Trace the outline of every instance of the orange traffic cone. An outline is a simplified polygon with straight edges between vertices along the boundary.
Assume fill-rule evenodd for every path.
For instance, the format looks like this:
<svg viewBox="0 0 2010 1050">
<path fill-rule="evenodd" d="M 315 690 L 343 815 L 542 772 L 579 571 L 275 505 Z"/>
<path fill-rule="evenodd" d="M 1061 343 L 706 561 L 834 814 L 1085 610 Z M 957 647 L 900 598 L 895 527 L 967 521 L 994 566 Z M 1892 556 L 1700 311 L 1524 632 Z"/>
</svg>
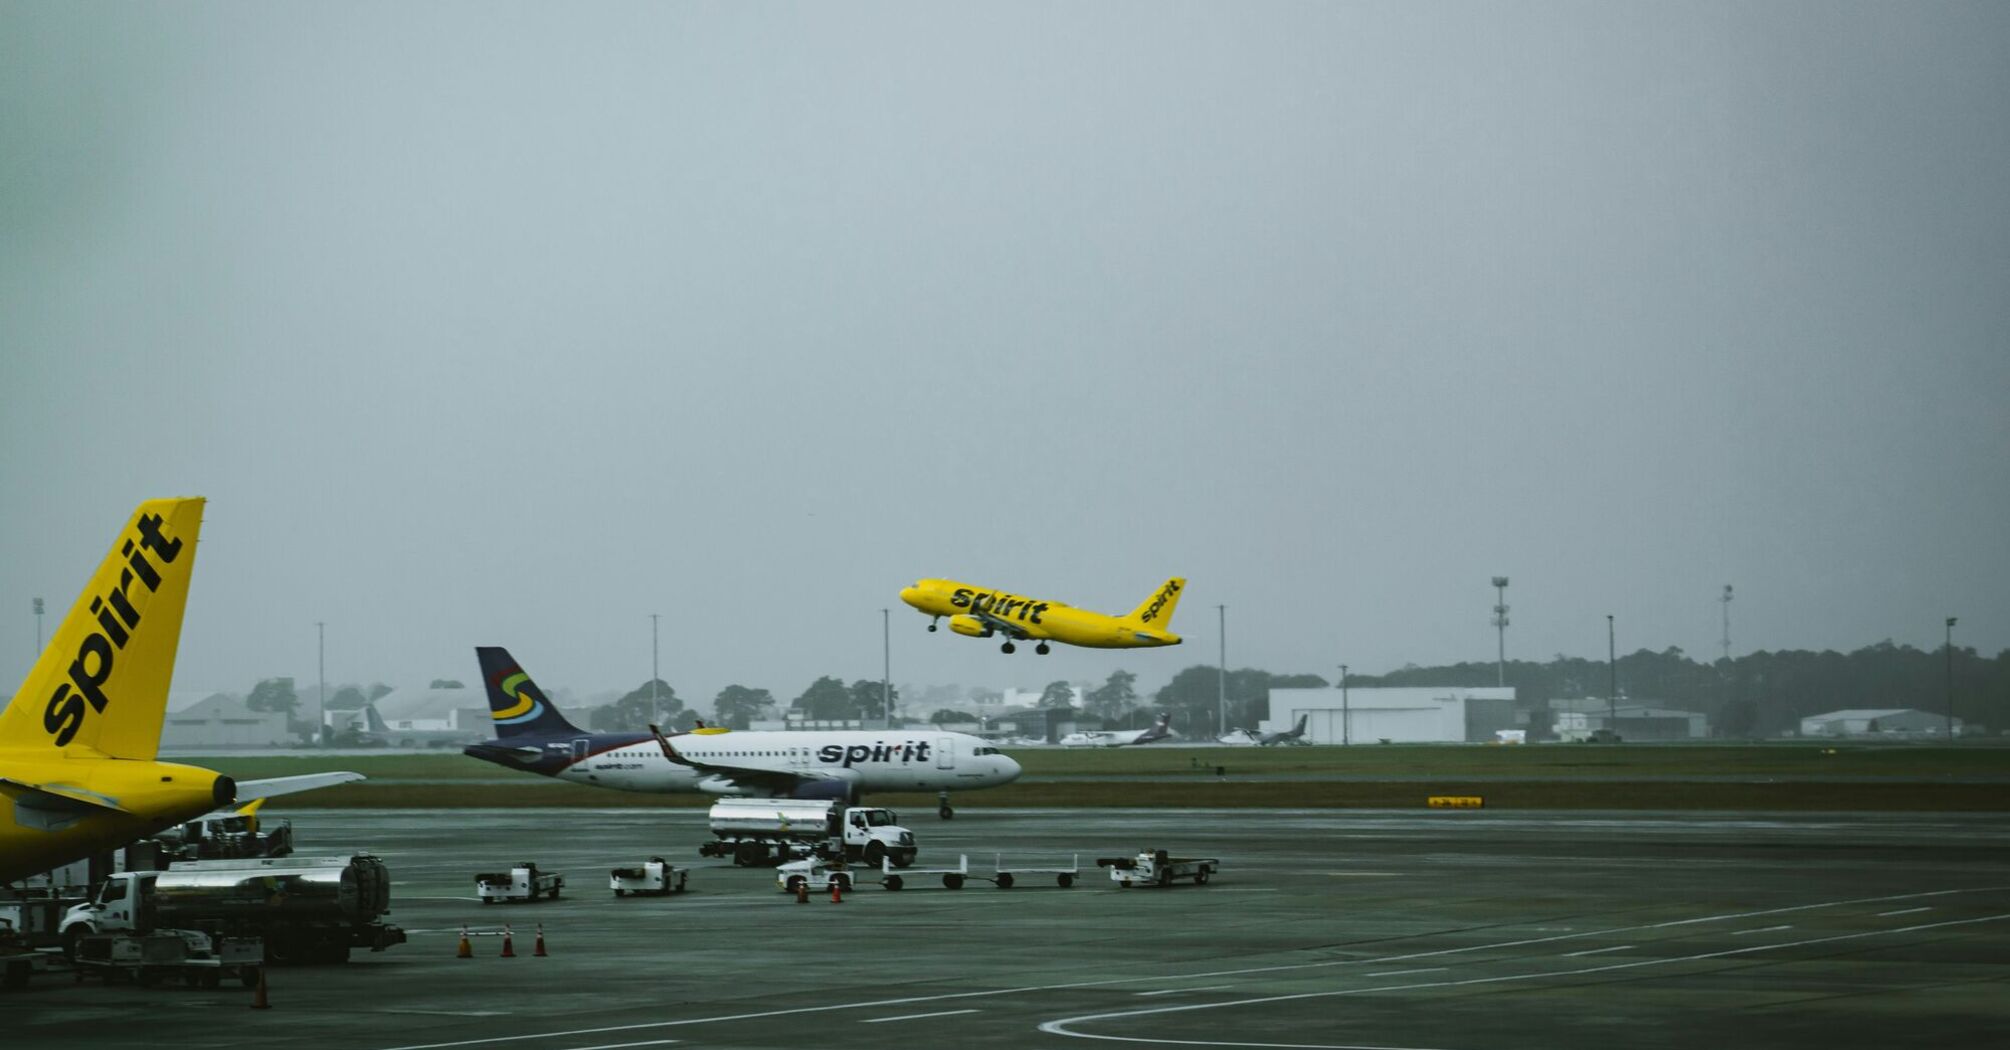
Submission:
<svg viewBox="0 0 2010 1050">
<path fill-rule="evenodd" d="M 249 1005 L 253 1009 L 271 1009 L 268 997 L 268 988 L 265 965 L 261 964 L 259 968 L 258 978 L 254 993 L 253 1002 Z"/>
<path fill-rule="evenodd" d="M 509 926 L 505 925 L 500 956 L 504 958 L 514 958 L 513 942 L 511 930 Z"/>
<path fill-rule="evenodd" d="M 473 957 L 472 946 L 465 926 L 461 927 L 457 953 L 458 958 L 466 959 Z"/>
<path fill-rule="evenodd" d="M 546 945 L 541 923 L 537 923 L 536 934 L 533 955 L 535 957 L 546 957 L 548 954 L 546 949 Z"/>
<path fill-rule="evenodd" d="M 798 879 L 796 883 L 796 898 L 798 903 L 807 903 L 809 899 L 809 895 L 806 879 Z"/>
<path fill-rule="evenodd" d="M 842 903 L 842 892 L 843 884 L 841 880 L 834 878 L 830 879 L 830 899 L 832 903 Z"/>
</svg>

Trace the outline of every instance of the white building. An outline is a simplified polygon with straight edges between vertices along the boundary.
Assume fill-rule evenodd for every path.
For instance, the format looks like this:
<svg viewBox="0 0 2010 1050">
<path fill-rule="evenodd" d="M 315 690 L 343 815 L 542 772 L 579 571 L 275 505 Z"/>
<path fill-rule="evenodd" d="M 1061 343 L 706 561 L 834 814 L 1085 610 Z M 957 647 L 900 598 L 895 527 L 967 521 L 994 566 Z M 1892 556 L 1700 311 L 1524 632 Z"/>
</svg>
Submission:
<svg viewBox="0 0 2010 1050">
<path fill-rule="evenodd" d="M 249 710 L 244 701 L 224 694 L 216 694 L 186 708 L 166 714 L 163 722 L 160 745 L 162 750 L 288 747 L 298 744 L 298 739 L 288 728 L 288 717 L 282 712 L 261 712 Z"/>
<path fill-rule="evenodd" d="M 1707 738 L 1710 733 L 1707 716 L 1699 712 L 1657 707 L 1632 702 L 1613 705 L 1603 698 L 1551 699 L 1549 706 L 1555 712 L 1551 727 L 1559 739 L 1566 742 L 1577 742 L 1589 739 L 1597 730 L 1610 729 L 1623 740 L 1636 742 L 1699 739 Z"/>
<path fill-rule="evenodd" d="M 1493 741 L 1498 730 L 1516 728 L 1513 688 L 1405 687 L 1381 688 L 1347 688 L 1270 689 L 1270 714 L 1257 730 L 1264 733 L 1292 730 L 1301 714 L 1307 716 L 1306 742 L 1321 744 L 1359 743 L 1470 742 Z"/>
<path fill-rule="evenodd" d="M 1948 715 L 1915 709 L 1848 709 L 1807 717 L 1801 720 L 1801 735 L 1815 737 L 1877 736 L 1885 735 L 1913 737 L 1947 737 Z M 1955 734 L 1960 735 L 1964 729 L 1962 720 L 1955 717 L 1952 721 Z"/>
</svg>

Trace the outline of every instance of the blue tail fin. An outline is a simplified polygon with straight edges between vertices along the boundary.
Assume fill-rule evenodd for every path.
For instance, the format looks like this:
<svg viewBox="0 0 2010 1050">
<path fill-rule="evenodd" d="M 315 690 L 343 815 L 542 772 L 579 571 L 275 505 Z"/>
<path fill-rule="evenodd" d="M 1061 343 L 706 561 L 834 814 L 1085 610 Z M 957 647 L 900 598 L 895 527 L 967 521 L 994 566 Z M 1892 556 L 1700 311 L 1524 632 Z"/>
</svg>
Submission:
<svg viewBox="0 0 2010 1050">
<path fill-rule="evenodd" d="M 498 647 L 476 647 L 493 721 L 499 737 L 572 735 L 582 732 L 568 722 L 505 649 Z"/>
</svg>

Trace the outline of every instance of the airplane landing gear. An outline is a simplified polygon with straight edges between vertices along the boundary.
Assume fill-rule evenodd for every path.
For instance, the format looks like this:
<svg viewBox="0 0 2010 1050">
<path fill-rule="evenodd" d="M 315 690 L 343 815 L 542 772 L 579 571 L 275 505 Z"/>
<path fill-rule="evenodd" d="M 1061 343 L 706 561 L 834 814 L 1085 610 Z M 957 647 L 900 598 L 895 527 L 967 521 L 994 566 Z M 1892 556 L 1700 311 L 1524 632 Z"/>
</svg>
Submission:
<svg viewBox="0 0 2010 1050">
<path fill-rule="evenodd" d="M 938 623 L 939 617 L 931 620 L 927 627 L 927 630 L 932 633 L 938 631 Z"/>
<path fill-rule="evenodd" d="M 940 819 L 946 820 L 953 819 L 954 812 L 949 802 L 949 795 L 947 791 L 941 791 L 938 796 L 939 802 L 938 815 Z"/>
<path fill-rule="evenodd" d="M 1050 651 L 1049 645 L 1043 641 L 1036 646 L 1035 652 L 1040 655 L 1047 655 Z"/>
<path fill-rule="evenodd" d="M 1016 652 L 1016 647 L 1011 641 L 1007 641 L 1001 645 L 1001 653 L 1010 654 Z"/>
</svg>

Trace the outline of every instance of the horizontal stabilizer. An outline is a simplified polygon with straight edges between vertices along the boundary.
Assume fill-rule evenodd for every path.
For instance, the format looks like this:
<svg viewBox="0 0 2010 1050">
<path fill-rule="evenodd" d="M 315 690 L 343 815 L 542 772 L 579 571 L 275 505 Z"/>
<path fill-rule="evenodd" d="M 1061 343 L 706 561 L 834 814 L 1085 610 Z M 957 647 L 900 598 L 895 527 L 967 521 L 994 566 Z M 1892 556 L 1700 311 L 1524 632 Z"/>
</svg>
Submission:
<svg viewBox="0 0 2010 1050">
<path fill-rule="evenodd" d="M 64 812 L 82 812 L 97 811 L 130 814 L 128 810 L 106 797 L 65 785 L 31 784 L 9 778 L 0 778 L 0 793 L 34 808 Z"/>
<path fill-rule="evenodd" d="M 324 772 L 238 782 L 236 799 L 240 802 L 291 794 L 340 784 L 365 780 L 365 776 L 361 773 L 342 771 Z"/>
</svg>

